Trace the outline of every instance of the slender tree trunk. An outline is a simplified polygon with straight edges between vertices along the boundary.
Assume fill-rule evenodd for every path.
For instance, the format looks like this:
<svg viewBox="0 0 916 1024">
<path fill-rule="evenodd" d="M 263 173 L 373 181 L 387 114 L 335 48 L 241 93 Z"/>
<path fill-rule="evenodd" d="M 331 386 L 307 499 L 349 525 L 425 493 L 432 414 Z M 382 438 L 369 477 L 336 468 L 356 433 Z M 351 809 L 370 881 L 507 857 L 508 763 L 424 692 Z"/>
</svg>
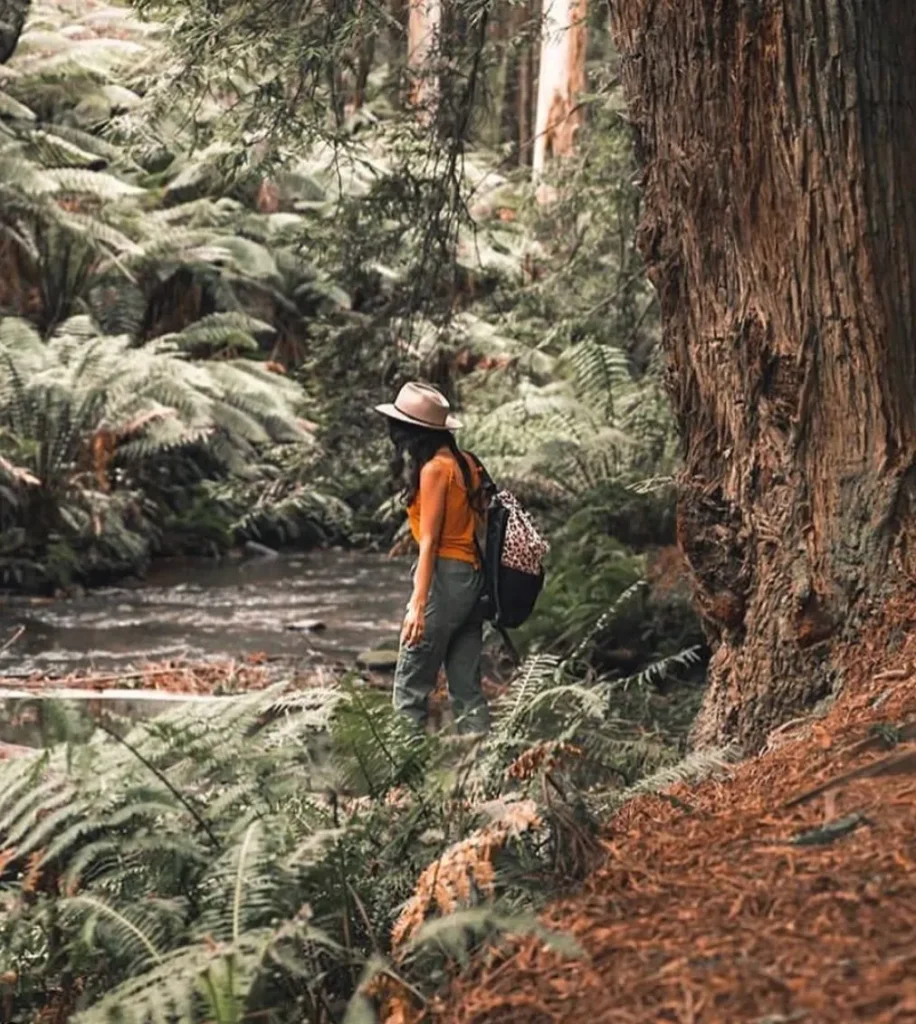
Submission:
<svg viewBox="0 0 916 1024">
<path fill-rule="evenodd" d="M 535 83 L 535 43 L 540 34 L 540 17 L 539 4 L 534 0 L 523 0 L 510 6 L 507 12 L 507 25 L 506 34 L 510 57 L 507 69 L 502 107 L 501 139 L 514 143 L 516 160 L 521 167 L 532 163 Z"/>
<path fill-rule="evenodd" d="M 523 49 L 520 55 L 517 79 L 516 103 L 517 117 L 518 161 L 521 166 L 530 165 L 533 159 L 534 128 L 535 56 L 532 44 L 528 43 Z"/>
<path fill-rule="evenodd" d="M 348 112 L 357 111 L 361 109 L 365 102 L 367 85 L 372 69 L 375 52 L 377 32 L 371 26 L 368 32 L 362 27 L 362 23 L 367 15 L 365 0 L 358 0 L 357 7 L 357 12 L 361 20 L 361 26 L 356 34 L 354 45 L 354 65 L 352 71 L 352 88 L 348 104 Z"/>
<path fill-rule="evenodd" d="M 672 396 L 686 453 L 680 491 L 679 539 L 693 574 L 697 601 L 714 645 L 708 694 L 694 734 L 701 745 L 732 737 L 757 746 L 771 728 L 819 700 L 839 681 L 860 625 L 894 589 L 913 582 L 916 562 L 916 230 L 916 2 L 902 0 L 616 0 L 611 14 L 645 177 L 641 245 L 661 299 Z"/>
<path fill-rule="evenodd" d="M 438 79 L 436 68 L 438 60 L 442 19 L 442 0 L 409 0 L 408 31 L 408 71 L 411 77 L 410 102 L 419 109 L 424 120 L 432 121 L 438 97 Z"/>
<path fill-rule="evenodd" d="M 481 95 L 477 108 L 475 136 L 487 147 L 497 148 L 504 141 L 503 128 L 505 120 L 505 107 L 512 62 L 510 48 L 518 9 L 496 0 L 491 0 L 491 11 L 487 33 L 487 44 L 490 55 L 483 68 Z"/>
<path fill-rule="evenodd" d="M 545 0 L 544 5 L 533 154 L 533 172 L 536 180 L 542 175 L 549 156 L 562 156 L 572 152 L 576 131 L 583 120 L 578 98 L 585 88 L 586 16 L 586 0 Z"/>
</svg>

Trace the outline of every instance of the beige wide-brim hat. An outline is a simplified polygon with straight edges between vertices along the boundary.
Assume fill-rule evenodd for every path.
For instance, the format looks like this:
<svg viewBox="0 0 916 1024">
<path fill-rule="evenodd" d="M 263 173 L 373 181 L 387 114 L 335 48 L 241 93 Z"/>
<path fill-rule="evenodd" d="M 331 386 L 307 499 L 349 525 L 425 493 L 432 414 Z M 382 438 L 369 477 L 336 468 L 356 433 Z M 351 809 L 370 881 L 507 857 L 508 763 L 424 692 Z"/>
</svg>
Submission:
<svg viewBox="0 0 916 1024">
<path fill-rule="evenodd" d="M 387 417 L 407 423 L 432 429 L 453 431 L 461 426 L 460 420 L 450 414 L 450 404 L 442 393 L 432 386 L 418 382 L 409 382 L 401 388 L 394 402 L 382 404 L 375 407 L 376 411 Z"/>
</svg>

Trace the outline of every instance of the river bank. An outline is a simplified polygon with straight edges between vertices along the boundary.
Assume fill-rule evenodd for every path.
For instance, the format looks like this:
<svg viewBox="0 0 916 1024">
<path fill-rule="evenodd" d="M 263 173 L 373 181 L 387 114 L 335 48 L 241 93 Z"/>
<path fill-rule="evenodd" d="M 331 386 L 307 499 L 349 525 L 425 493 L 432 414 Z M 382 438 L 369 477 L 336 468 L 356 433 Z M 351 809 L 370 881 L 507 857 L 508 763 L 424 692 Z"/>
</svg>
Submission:
<svg viewBox="0 0 916 1024">
<path fill-rule="evenodd" d="M 307 553 L 241 561 L 184 560 L 157 564 L 144 580 L 130 586 L 108 587 L 67 598 L 25 598 L 10 596 L 0 599 L 0 677 L 63 676 L 76 670 L 116 672 L 145 663 L 178 660 L 196 663 L 230 658 L 242 662 L 253 657 L 304 667 L 321 663 L 352 666 L 358 654 L 396 641 L 402 610 L 409 594 L 408 561 L 371 553 L 320 549 Z"/>
</svg>

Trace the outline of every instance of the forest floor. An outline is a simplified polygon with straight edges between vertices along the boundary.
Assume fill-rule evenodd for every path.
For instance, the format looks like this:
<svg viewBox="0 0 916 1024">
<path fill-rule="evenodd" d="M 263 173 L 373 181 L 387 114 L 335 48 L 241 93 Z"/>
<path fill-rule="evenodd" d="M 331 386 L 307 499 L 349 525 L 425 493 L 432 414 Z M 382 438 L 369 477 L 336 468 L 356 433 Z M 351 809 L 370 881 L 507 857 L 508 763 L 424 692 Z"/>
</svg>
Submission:
<svg viewBox="0 0 916 1024">
<path fill-rule="evenodd" d="M 209 661 L 179 658 L 144 662 L 134 667 L 109 670 L 78 669 L 59 675 L 49 675 L 38 672 L 27 676 L 0 677 L 0 682 L 24 691 L 39 693 L 51 689 L 57 690 L 68 689 L 90 690 L 127 689 L 150 690 L 180 694 L 205 694 L 238 693 L 264 689 L 278 678 L 276 671 L 272 671 L 267 655 L 253 654 L 241 659 L 216 659 Z"/>
<path fill-rule="evenodd" d="M 37 698 L 50 693 L 61 696 L 79 694 L 88 698 L 88 706 L 93 716 L 99 712 L 93 693 L 116 692 L 122 701 L 130 701 L 134 693 L 142 700 L 144 694 L 155 692 L 172 696 L 179 702 L 189 697 L 208 696 L 227 697 L 264 690 L 273 685 L 284 684 L 285 689 L 300 690 L 330 686 L 347 674 L 347 668 L 331 663 L 296 668 L 283 658 L 271 658 L 263 653 L 253 653 L 241 658 L 220 658 L 208 660 L 181 658 L 145 661 L 137 665 L 112 670 L 76 669 L 62 674 L 50 675 L 39 672 L 27 675 L 0 676 L 0 692 L 6 686 L 15 693 Z M 449 701 L 444 672 L 440 672 L 438 683 L 430 698 L 430 718 L 433 728 L 441 728 L 449 718 Z M 392 686 L 392 672 L 365 671 L 358 673 L 362 684 L 371 690 L 387 694 Z M 0 762 L 32 752 L 32 747 L 0 738 Z M 39 720 L 35 706 L 29 706 L 8 717 L 7 724 L 18 726 Z M 482 681 L 483 691 L 490 701 L 505 693 L 506 682 L 487 676 Z"/>
<path fill-rule="evenodd" d="M 262 653 L 254 653 L 241 658 L 222 658 L 209 660 L 177 658 L 144 662 L 135 667 L 100 671 L 82 668 L 61 674 L 51 675 L 39 672 L 27 675 L 0 676 L 0 689 L 4 685 L 36 696 L 49 691 L 78 690 L 82 691 L 131 690 L 170 693 L 179 698 L 184 695 L 233 695 L 262 690 L 282 680 L 299 689 L 328 685 L 346 673 L 346 667 L 332 663 L 313 665 L 307 668 L 297 668 L 282 658 L 273 659 Z M 449 700 L 444 672 L 440 671 L 436 688 L 430 696 L 430 714 L 438 719 Z M 387 691 L 391 688 L 393 671 L 364 670 L 359 674 L 362 681 L 370 688 Z M 500 680 L 494 673 L 482 679 L 483 692 L 492 701 L 506 690 L 505 680 Z"/>
<path fill-rule="evenodd" d="M 535 938 L 521 940 L 507 952 L 493 953 L 460 979 L 431 1009 L 431 1018 L 451 1024 L 551 1024 L 586 1020 L 599 1024 L 709 1024 L 871 1021 L 875 1024 L 916 1023 L 916 603 L 912 595 L 888 604 L 881 621 L 851 653 L 844 692 L 826 713 L 776 731 L 762 754 L 735 767 L 728 778 L 640 797 L 625 806 L 608 824 L 604 843 L 607 856 L 578 893 L 544 914 L 544 924 L 577 939 L 584 956 L 564 959 Z"/>
</svg>

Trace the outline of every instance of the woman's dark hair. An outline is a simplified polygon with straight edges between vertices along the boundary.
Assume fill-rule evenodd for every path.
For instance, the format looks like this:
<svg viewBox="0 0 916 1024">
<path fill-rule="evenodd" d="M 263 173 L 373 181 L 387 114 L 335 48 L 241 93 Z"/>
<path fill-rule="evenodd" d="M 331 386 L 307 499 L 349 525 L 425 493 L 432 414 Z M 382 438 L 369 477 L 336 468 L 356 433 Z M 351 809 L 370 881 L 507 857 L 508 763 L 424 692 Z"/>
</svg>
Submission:
<svg viewBox="0 0 916 1024">
<path fill-rule="evenodd" d="M 459 449 L 451 431 L 420 426 L 390 418 L 388 422 L 389 434 L 395 450 L 390 463 L 393 478 L 402 488 L 402 494 L 407 505 L 412 504 L 419 492 L 421 471 L 424 465 L 434 457 L 439 450 L 446 446 L 454 456 L 461 472 L 471 507 L 480 512 L 480 488 L 474 488 L 472 475 L 466 459 Z"/>
</svg>

